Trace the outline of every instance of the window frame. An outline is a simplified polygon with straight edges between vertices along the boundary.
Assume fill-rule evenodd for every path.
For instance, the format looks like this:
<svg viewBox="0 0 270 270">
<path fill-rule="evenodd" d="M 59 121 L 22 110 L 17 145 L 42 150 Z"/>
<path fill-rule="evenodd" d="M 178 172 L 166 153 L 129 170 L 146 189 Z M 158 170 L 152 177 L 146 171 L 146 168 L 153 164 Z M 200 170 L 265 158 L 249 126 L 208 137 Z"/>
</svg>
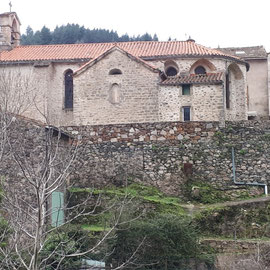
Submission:
<svg viewBox="0 0 270 270">
<path fill-rule="evenodd" d="M 225 86 L 225 91 L 226 105 L 226 109 L 230 109 L 231 106 L 230 105 L 231 101 L 230 103 L 231 90 L 230 87 L 231 89 L 230 82 L 230 76 L 228 71 L 225 76 L 226 85 Z"/>
<path fill-rule="evenodd" d="M 165 71 L 165 72 L 168 77 L 172 77 L 177 76 L 178 72 L 177 68 L 173 66 L 168 66 Z M 172 69 L 175 74 L 173 75 L 169 75 L 168 72 L 170 69 L 172 72 Z"/>
<path fill-rule="evenodd" d="M 191 106 L 183 106 L 182 109 L 182 121 L 186 122 L 190 122 L 191 120 L 192 115 L 191 110 Z M 189 119 L 187 120 L 185 120 L 185 109 L 188 109 L 189 111 Z"/>
<path fill-rule="evenodd" d="M 69 69 L 65 71 L 64 76 L 64 109 L 69 110 L 73 110 L 74 100 L 74 88 L 73 75 L 73 71 L 70 69 Z"/>
<path fill-rule="evenodd" d="M 182 91 L 181 92 L 182 96 L 190 96 L 191 94 L 191 84 L 182 84 L 181 88 L 182 86 Z M 186 91 L 185 90 L 184 87 L 188 87 L 188 92 L 189 90 L 188 94 L 184 92 Z"/>
<path fill-rule="evenodd" d="M 114 84 L 111 84 L 109 95 L 109 102 L 114 105 L 120 104 L 121 94 L 121 85 L 117 83 L 112 83 Z"/>
<path fill-rule="evenodd" d="M 197 75 L 206 75 L 207 71 L 205 67 L 201 65 L 199 65 L 194 69 L 194 73 Z M 195 71 L 199 69 L 199 68 L 204 70 L 204 72 L 202 73 L 198 73 Z"/>
</svg>

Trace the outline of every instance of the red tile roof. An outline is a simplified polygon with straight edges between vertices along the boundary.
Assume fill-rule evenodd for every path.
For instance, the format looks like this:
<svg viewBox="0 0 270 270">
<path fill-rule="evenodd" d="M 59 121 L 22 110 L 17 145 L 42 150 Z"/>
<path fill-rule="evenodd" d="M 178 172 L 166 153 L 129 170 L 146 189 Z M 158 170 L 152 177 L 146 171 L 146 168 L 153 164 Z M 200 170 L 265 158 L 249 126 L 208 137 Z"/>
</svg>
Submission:
<svg viewBox="0 0 270 270">
<path fill-rule="evenodd" d="M 146 59 L 150 58 L 169 57 L 187 57 L 196 56 L 194 57 L 210 56 L 223 57 L 231 59 L 241 60 L 237 57 L 233 56 L 217 50 L 208 48 L 190 41 L 169 41 L 165 42 L 151 41 L 140 41 L 138 42 L 105 43 L 72 44 L 56 45 L 39 45 L 19 46 L 10 51 L 4 51 L 0 53 L 0 62 L 7 62 L 42 61 L 49 61 L 56 60 L 54 61 L 73 60 L 89 60 L 97 57 L 114 46 L 116 45 L 134 56 Z"/>
<path fill-rule="evenodd" d="M 223 73 L 208 73 L 204 75 L 189 74 L 191 75 L 183 75 L 171 77 L 169 77 L 159 84 L 164 85 L 172 85 L 191 84 L 219 84 L 223 82 Z"/>
</svg>

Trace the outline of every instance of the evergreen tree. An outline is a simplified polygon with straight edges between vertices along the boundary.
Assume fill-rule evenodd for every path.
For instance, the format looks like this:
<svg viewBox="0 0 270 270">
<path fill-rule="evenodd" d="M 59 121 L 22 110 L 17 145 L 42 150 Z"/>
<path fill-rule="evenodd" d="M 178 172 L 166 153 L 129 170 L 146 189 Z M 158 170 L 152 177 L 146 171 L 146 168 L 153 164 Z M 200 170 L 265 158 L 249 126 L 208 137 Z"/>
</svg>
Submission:
<svg viewBox="0 0 270 270">
<path fill-rule="evenodd" d="M 57 26 L 52 32 L 45 26 L 39 31 L 33 32 L 32 28 L 29 25 L 26 31 L 26 34 L 22 35 L 21 43 L 24 45 L 37 44 L 64 44 L 87 43 L 112 42 L 142 41 L 159 40 L 156 34 L 152 37 L 150 34 L 146 33 L 141 36 L 141 35 L 131 37 L 127 34 L 121 35 L 120 37 L 116 31 L 103 29 L 89 29 L 84 27 L 77 24 L 66 24 L 68 25 Z"/>
<path fill-rule="evenodd" d="M 29 25 L 26 30 L 26 34 L 23 34 L 21 38 L 23 42 L 24 46 L 25 45 L 35 44 L 34 38 L 34 34 L 33 30 Z"/>
<path fill-rule="evenodd" d="M 44 25 L 40 32 L 40 37 L 41 43 L 39 43 L 43 45 L 47 44 L 50 44 L 52 40 L 52 36 L 50 31 L 49 28 L 48 28 L 45 26 Z"/>
</svg>

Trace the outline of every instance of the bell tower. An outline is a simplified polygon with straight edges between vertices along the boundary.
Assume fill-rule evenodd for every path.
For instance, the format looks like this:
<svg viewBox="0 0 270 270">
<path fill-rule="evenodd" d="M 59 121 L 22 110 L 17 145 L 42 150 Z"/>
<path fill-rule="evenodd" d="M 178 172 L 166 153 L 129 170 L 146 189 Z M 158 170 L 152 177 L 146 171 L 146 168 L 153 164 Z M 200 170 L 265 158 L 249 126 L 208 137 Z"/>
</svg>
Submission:
<svg viewBox="0 0 270 270">
<path fill-rule="evenodd" d="M 16 12 L 8 12 L 0 14 L 0 51 L 9 50 L 10 50 L 20 45 L 20 22 Z"/>
</svg>

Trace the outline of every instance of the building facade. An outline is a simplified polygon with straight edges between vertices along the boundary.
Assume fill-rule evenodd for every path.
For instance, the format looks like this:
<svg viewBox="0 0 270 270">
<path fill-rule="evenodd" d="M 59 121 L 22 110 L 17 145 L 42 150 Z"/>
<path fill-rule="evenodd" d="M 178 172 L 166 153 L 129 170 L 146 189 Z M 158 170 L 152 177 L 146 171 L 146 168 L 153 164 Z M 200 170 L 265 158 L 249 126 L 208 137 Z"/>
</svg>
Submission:
<svg viewBox="0 0 270 270">
<path fill-rule="evenodd" d="M 1 33 L 0 38 L 0 72 L 19 74 L 24 78 L 28 76 L 32 91 L 30 105 L 23 111 L 24 115 L 56 126 L 114 124 L 152 122 L 179 121 L 210 121 L 243 120 L 247 119 L 247 93 L 246 74 L 249 66 L 244 60 L 218 50 L 208 48 L 198 44 L 193 40 L 160 42 L 156 41 L 144 42 L 105 43 L 19 46 L 20 24 L 15 12 L 0 14 Z"/>
<path fill-rule="evenodd" d="M 269 77 L 268 73 L 269 71 L 268 54 L 263 46 L 254 46 L 252 47 L 237 47 L 225 48 L 219 49 L 232 55 L 240 57 L 250 65 L 249 70 L 247 74 L 247 91 L 248 113 L 248 117 L 251 119 L 256 118 L 269 119 L 270 112 L 269 105 L 270 90 Z"/>
</svg>

